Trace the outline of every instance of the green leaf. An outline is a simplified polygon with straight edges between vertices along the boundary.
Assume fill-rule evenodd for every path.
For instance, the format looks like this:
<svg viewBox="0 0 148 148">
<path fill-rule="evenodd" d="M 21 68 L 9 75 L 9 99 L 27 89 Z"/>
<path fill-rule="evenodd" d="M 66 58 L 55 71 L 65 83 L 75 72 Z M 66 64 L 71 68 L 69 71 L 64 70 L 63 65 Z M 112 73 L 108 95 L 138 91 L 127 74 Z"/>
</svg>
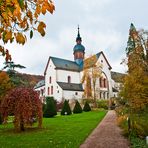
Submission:
<svg viewBox="0 0 148 148">
<path fill-rule="evenodd" d="M 33 35 L 33 31 L 31 29 L 30 34 L 30 39 L 32 39 Z"/>
<path fill-rule="evenodd" d="M 15 8 L 10 5 L 7 6 L 8 8 L 11 12 L 12 14 L 14 12 Z"/>
<path fill-rule="evenodd" d="M 2 39 L 4 43 L 6 43 L 5 39 L 6 33 L 6 31 L 4 31 L 2 35 Z"/>
<path fill-rule="evenodd" d="M 19 5 L 21 9 L 24 9 L 24 0 L 18 0 Z"/>
</svg>

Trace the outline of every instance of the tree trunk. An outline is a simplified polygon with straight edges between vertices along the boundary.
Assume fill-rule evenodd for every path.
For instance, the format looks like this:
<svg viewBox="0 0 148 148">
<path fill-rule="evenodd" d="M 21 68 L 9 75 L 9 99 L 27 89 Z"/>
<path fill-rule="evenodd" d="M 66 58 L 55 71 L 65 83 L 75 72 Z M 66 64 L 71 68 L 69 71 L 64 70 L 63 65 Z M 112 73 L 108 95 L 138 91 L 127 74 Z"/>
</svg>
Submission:
<svg viewBox="0 0 148 148">
<path fill-rule="evenodd" d="M 21 131 L 25 131 L 24 124 L 24 122 L 22 118 L 20 120 L 20 129 Z"/>
<path fill-rule="evenodd" d="M 96 95 L 95 83 L 95 81 L 93 85 L 95 86 L 93 86 L 94 96 L 94 108 L 97 108 Z"/>
</svg>

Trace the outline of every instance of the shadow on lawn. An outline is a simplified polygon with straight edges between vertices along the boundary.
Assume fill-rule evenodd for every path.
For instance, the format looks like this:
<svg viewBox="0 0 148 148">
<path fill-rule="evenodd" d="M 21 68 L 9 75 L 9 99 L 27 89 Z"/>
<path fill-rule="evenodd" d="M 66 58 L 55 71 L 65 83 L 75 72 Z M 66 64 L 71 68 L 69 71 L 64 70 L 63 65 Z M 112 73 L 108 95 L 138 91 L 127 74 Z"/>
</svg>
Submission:
<svg viewBox="0 0 148 148">
<path fill-rule="evenodd" d="M 25 131 L 18 131 L 13 128 L 11 128 L 5 127 L 5 124 L 4 127 L 5 128 L 0 128 L 0 133 L 6 134 L 10 133 L 8 134 L 19 134 L 23 133 L 24 134 L 36 132 L 40 132 L 46 129 L 43 127 L 44 128 L 32 127 L 27 127 L 26 126 Z"/>
</svg>

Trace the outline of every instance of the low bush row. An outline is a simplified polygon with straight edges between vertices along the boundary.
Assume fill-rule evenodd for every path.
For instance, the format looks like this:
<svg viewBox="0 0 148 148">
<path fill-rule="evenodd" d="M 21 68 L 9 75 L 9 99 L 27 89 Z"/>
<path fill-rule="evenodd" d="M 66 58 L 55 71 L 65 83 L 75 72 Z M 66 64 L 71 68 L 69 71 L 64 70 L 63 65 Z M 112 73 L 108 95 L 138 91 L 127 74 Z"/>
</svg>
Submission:
<svg viewBox="0 0 148 148">
<path fill-rule="evenodd" d="M 46 97 L 46 104 L 43 104 L 43 117 L 55 117 L 53 116 L 57 115 L 57 109 L 58 109 L 60 108 L 55 105 L 57 104 L 53 97 Z M 87 111 L 91 111 L 91 109 L 88 102 L 85 102 L 83 109 L 82 108 L 79 102 L 76 99 L 75 105 L 73 111 L 73 113 L 82 113 L 82 111 L 89 112 Z M 62 106 L 62 110 L 61 111 L 61 115 L 71 115 L 72 113 L 71 109 L 69 105 L 69 101 L 67 100 L 65 100 L 63 104 L 64 105 L 61 105 L 61 102 L 60 105 L 61 106 Z"/>
</svg>

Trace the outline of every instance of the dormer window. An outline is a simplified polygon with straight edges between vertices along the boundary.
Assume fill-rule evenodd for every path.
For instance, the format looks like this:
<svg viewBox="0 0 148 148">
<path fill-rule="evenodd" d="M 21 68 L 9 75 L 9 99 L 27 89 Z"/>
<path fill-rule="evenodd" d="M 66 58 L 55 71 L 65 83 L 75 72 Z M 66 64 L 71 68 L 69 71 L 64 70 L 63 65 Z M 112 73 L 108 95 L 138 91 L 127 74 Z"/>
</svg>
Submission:
<svg viewBox="0 0 148 148">
<path fill-rule="evenodd" d="M 68 76 L 68 83 L 71 83 L 71 78 L 72 77 Z"/>
</svg>

